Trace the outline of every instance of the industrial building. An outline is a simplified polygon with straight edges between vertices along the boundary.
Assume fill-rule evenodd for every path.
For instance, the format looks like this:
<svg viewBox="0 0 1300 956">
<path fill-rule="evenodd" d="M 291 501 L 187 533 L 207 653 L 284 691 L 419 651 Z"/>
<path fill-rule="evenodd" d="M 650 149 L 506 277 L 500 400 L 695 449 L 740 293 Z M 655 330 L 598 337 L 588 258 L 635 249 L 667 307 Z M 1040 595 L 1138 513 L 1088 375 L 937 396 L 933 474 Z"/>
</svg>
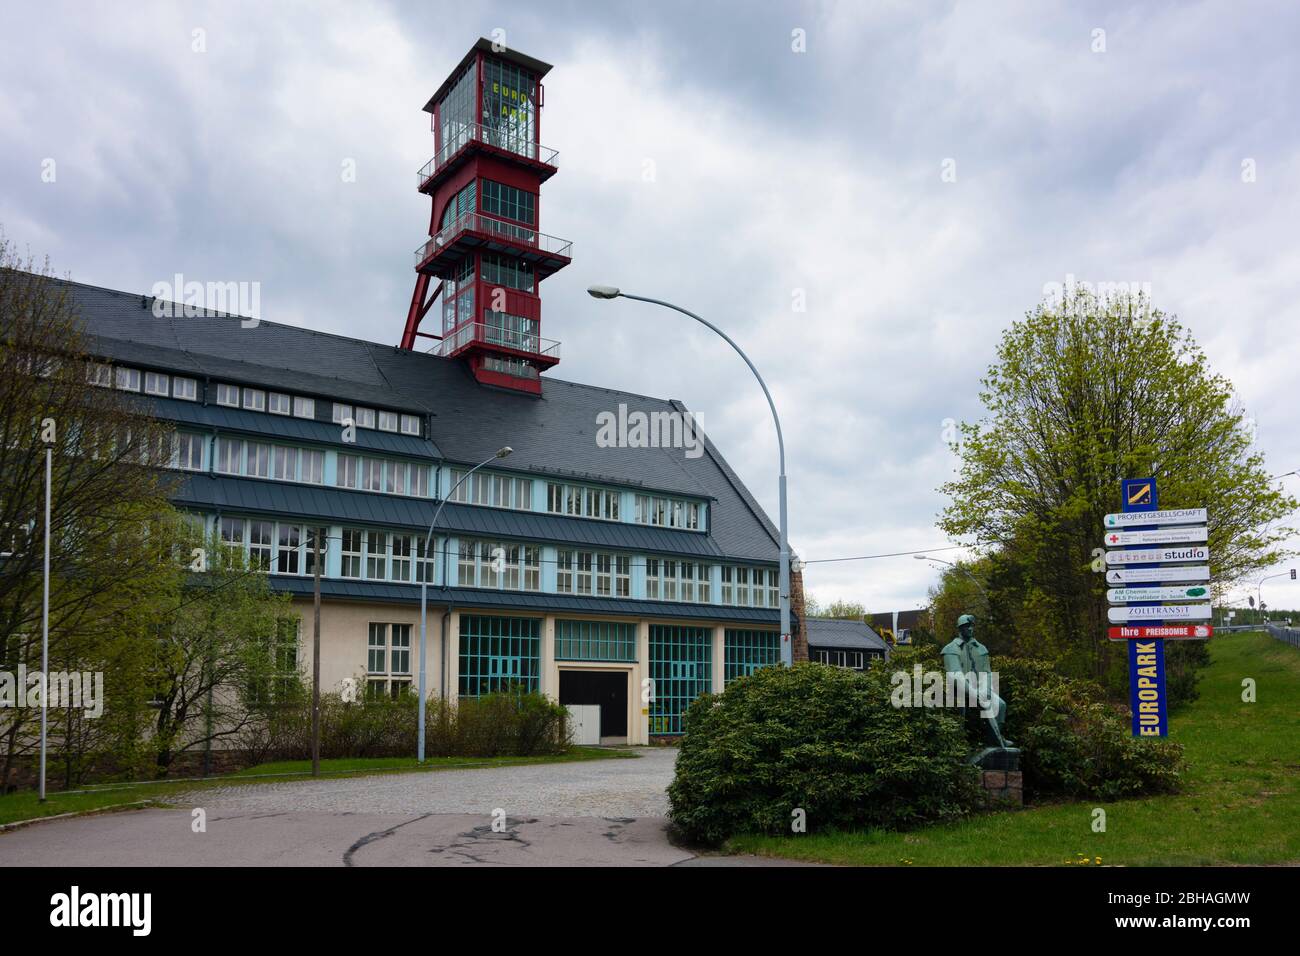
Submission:
<svg viewBox="0 0 1300 956">
<path fill-rule="evenodd" d="M 595 440 L 601 414 L 686 415 L 682 403 L 554 378 L 561 345 L 541 336 L 541 283 L 572 261 L 572 244 L 539 231 L 540 187 L 558 168 L 557 152 L 541 144 L 546 63 L 478 41 L 429 101 L 435 153 L 414 184 L 431 202 L 430 236 L 415 252 L 414 291 L 405 324 L 395 315 L 392 342 L 379 343 L 229 315 L 190 315 L 144 294 L 67 284 L 102 362 L 97 384 L 138 393 L 153 415 L 177 427 L 173 467 L 183 475 L 174 502 L 266 570 L 273 587 L 290 592 L 301 617 L 294 657 L 310 671 L 314 529 L 325 527 L 320 674 L 326 691 L 359 677 L 370 694 L 403 694 L 417 678 L 420 581 L 429 583 L 429 689 L 439 696 L 466 698 L 520 685 L 574 704 L 601 703 L 601 739 L 637 744 L 678 735 L 688 702 L 780 657 L 777 530 L 711 441 L 694 457 L 679 448 L 611 446 Z M 425 534 L 444 500 L 432 548 L 425 552 Z"/>
</svg>

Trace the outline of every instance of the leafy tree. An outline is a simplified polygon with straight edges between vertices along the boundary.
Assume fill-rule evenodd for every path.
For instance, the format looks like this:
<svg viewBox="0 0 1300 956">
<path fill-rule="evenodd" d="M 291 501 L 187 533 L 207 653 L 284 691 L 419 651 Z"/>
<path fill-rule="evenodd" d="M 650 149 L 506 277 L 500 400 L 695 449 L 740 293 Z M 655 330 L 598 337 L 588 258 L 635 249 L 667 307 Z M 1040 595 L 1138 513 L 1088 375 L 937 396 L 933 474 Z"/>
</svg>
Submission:
<svg viewBox="0 0 1300 956">
<path fill-rule="evenodd" d="M 1144 299 L 1100 299 L 1081 291 L 1055 306 L 1041 306 L 1007 329 L 981 391 L 987 418 L 960 426 L 960 476 L 942 488 L 952 499 L 938 523 L 949 536 L 969 538 L 996 561 L 1015 585 L 1004 619 L 1019 653 L 1053 657 L 1070 673 L 1098 678 L 1116 689 L 1124 683 L 1124 647 L 1106 640 L 1105 580 L 1093 564 L 1102 543 L 1104 514 L 1117 510 L 1120 479 L 1153 475 L 1159 479 L 1161 507 L 1208 507 L 1212 575 L 1219 590 L 1279 560 L 1291 529 L 1282 525 L 1297 503 L 1269 480 L 1262 455 L 1252 449 L 1251 426 L 1225 378 L 1212 372 L 1206 357 L 1175 319 L 1151 308 Z"/>
<path fill-rule="evenodd" d="M 172 586 L 172 570 L 159 560 L 157 536 L 145 532 L 169 521 L 168 476 L 157 467 L 171 457 L 167 433 L 143 416 L 139 399 L 113 388 L 92 386 L 88 377 L 111 372 L 92 365 L 84 333 L 65 288 L 51 278 L 48 268 L 20 258 L 0 235 L 0 489 L 0 670 L 38 672 L 41 667 L 41 618 L 45 529 L 44 516 L 46 446 L 52 447 L 49 634 L 50 670 L 102 671 L 107 697 L 120 703 L 139 697 L 142 660 L 139 633 Z M 94 723 L 52 710 L 50 728 L 54 772 L 62 764 L 66 782 L 79 780 L 87 749 L 133 748 L 142 711 L 125 704 L 111 708 L 115 717 Z M 8 781 L 17 761 L 36 749 L 40 706 L 0 708 L 0 782 Z"/>
<path fill-rule="evenodd" d="M 858 602 L 839 600 L 823 605 L 815 596 L 809 595 L 805 605 L 805 613 L 808 617 L 847 620 L 863 620 L 868 616 L 864 605 Z"/>
</svg>

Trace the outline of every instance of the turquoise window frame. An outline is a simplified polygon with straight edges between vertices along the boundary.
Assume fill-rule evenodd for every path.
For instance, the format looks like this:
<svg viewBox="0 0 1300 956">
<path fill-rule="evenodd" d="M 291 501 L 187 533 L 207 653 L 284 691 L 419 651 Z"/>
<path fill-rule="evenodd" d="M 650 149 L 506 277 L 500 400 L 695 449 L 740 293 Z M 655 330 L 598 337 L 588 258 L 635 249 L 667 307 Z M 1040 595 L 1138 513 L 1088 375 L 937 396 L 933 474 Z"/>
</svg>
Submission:
<svg viewBox="0 0 1300 956">
<path fill-rule="evenodd" d="M 637 625 L 629 623 L 556 619 L 555 624 L 555 659 L 559 660 L 631 663 L 637 661 Z"/>
<path fill-rule="evenodd" d="M 653 685 L 653 698 L 649 703 L 649 718 L 650 736 L 680 736 L 685 730 L 685 712 L 690 703 L 712 689 L 712 628 L 691 626 L 651 625 L 649 641 L 649 672 Z"/>
<path fill-rule="evenodd" d="M 537 692 L 540 686 L 541 619 L 482 615 L 460 615 L 458 630 L 458 693 L 461 698 L 476 698 L 496 692 Z"/>
<path fill-rule="evenodd" d="M 776 665 L 780 658 L 780 634 L 770 630 L 726 628 L 724 635 L 724 687 L 740 677 L 746 676 L 763 667 Z"/>
</svg>

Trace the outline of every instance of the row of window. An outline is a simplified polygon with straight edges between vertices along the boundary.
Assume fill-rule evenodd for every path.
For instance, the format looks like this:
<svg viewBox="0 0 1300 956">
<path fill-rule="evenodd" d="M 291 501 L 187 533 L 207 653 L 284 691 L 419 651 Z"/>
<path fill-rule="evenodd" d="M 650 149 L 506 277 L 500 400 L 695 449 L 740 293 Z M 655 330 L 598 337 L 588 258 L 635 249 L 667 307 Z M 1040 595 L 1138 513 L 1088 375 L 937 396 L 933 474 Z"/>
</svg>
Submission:
<svg viewBox="0 0 1300 956">
<path fill-rule="evenodd" d="M 325 457 L 324 451 L 277 445 L 223 436 L 218 436 L 216 443 L 216 458 L 213 471 L 221 474 L 246 476 L 323 485 Z M 197 459 L 200 470 L 204 438 L 200 435 L 181 433 L 177 437 L 181 452 L 181 467 L 194 470 L 191 466 Z"/>
<path fill-rule="evenodd" d="M 466 469 L 450 469 L 450 478 L 452 487 L 447 500 L 454 502 L 490 506 L 520 510 L 532 510 L 532 479 L 493 473 L 475 472 L 466 476 Z"/>
<path fill-rule="evenodd" d="M 641 494 L 637 494 L 635 501 L 635 521 L 640 524 L 694 530 L 701 530 L 701 507 L 699 503 L 683 499 Z"/>
<path fill-rule="evenodd" d="M 309 419 L 315 419 L 315 402 L 313 398 L 225 383 L 217 383 L 216 403 L 221 406 Z"/>
<path fill-rule="evenodd" d="M 91 364 L 87 371 L 87 379 L 90 384 L 106 388 L 113 388 L 160 397 L 169 397 L 196 402 L 198 395 L 198 380 L 191 377 L 178 376 L 120 366 L 115 367 L 103 364 Z"/>
<path fill-rule="evenodd" d="M 339 573 L 342 578 L 403 583 L 441 583 L 434 573 L 439 543 L 424 554 L 425 535 L 345 527 L 341 532 Z M 533 592 L 541 592 L 541 546 L 514 542 L 461 538 L 454 556 L 457 586 Z M 251 565 L 276 574 L 313 575 L 314 529 L 308 525 L 222 516 L 220 523 L 221 538 L 226 544 L 247 550 Z M 556 594 L 631 599 L 633 555 L 560 548 L 556 552 Z M 645 558 L 645 599 L 705 604 L 713 603 L 712 565 L 673 559 Z M 720 605 L 762 608 L 780 607 L 777 570 L 742 566 L 722 566 Z M 322 541 L 322 555 L 328 551 L 330 543 Z"/>
<path fill-rule="evenodd" d="M 332 408 L 332 421 L 338 424 L 343 424 L 349 420 L 358 427 L 394 433 L 419 436 L 421 432 L 419 416 L 335 402 Z"/>
<path fill-rule="evenodd" d="M 91 364 L 87 373 L 89 384 L 160 397 L 170 397 L 190 401 L 198 400 L 198 381 L 194 378 L 118 366 Z M 315 400 L 310 397 L 224 383 L 216 383 L 216 403 L 221 406 L 314 420 L 316 416 Z M 333 421 L 339 424 L 349 418 L 359 427 L 417 436 L 421 434 L 420 416 L 339 403 L 333 403 Z"/>
<path fill-rule="evenodd" d="M 615 521 L 620 520 L 620 492 L 589 486 L 548 482 L 547 509 L 550 513 Z"/>
<path fill-rule="evenodd" d="M 631 556 L 562 549 L 557 551 L 557 568 L 556 589 L 558 593 L 591 596 L 628 598 L 631 594 Z"/>
<path fill-rule="evenodd" d="M 336 483 L 339 487 L 392 494 L 429 498 L 431 469 L 426 464 L 348 455 L 340 455 L 338 459 Z"/>
</svg>

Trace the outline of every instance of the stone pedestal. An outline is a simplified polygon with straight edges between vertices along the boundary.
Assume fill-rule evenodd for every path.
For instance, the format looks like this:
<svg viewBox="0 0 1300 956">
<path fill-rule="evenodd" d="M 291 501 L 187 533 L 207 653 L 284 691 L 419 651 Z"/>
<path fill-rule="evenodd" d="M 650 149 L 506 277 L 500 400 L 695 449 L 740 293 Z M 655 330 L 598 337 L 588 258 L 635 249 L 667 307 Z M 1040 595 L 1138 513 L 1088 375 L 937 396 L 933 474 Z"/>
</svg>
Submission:
<svg viewBox="0 0 1300 956">
<path fill-rule="evenodd" d="M 982 784 L 986 799 L 990 804 L 1020 807 L 1023 803 L 1023 776 L 1021 771 L 984 770 L 982 774 Z"/>
</svg>

